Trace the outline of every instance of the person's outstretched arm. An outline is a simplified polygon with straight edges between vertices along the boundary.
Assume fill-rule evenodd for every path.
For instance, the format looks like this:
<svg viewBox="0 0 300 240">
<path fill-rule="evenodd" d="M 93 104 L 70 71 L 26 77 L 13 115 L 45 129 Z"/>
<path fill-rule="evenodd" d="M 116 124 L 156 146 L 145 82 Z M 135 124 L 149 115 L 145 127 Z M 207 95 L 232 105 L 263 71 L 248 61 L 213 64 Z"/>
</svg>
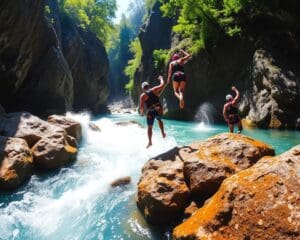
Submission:
<svg viewBox="0 0 300 240">
<path fill-rule="evenodd" d="M 181 49 L 180 52 L 184 54 L 184 56 L 179 60 L 185 63 L 191 56 L 191 55 L 186 52 L 185 51 Z"/>
<path fill-rule="evenodd" d="M 139 111 L 140 110 L 139 112 L 142 117 L 144 114 L 144 97 L 143 99 L 144 94 L 141 94 L 140 99 Z"/>
<path fill-rule="evenodd" d="M 159 95 L 160 91 L 163 89 L 164 85 L 164 80 L 162 76 L 160 75 L 158 78 L 158 79 L 160 82 L 160 84 L 152 88 L 152 91 L 157 95 Z"/>
<path fill-rule="evenodd" d="M 171 80 L 172 70 L 173 66 L 171 62 L 169 65 L 168 73 L 167 82 L 169 84 Z"/>
<path fill-rule="evenodd" d="M 240 98 L 240 94 L 238 90 L 235 86 L 232 86 L 232 90 L 234 91 L 236 95 L 232 102 L 232 104 L 236 104 L 239 100 Z"/>
</svg>

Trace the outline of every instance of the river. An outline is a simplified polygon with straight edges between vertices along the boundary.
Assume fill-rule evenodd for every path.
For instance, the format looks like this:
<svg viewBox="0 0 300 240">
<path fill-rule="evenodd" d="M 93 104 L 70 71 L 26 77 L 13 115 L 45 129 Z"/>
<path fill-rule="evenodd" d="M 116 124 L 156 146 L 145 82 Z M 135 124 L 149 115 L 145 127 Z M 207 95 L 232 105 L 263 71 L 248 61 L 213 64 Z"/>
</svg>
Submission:
<svg viewBox="0 0 300 240">
<path fill-rule="evenodd" d="M 92 120 L 101 128 L 101 132 L 96 132 L 89 129 L 88 124 L 90 118 L 88 114 L 67 114 L 71 117 L 81 122 L 83 129 L 83 138 L 76 162 L 71 165 L 49 174 L 38 173 L 32 176 L 28 183 L 13 192 L 0 194 L 0 239 L 44 240 L 79 240 L 88 239 L 111 240 L 156 240 L 169 239 L 165 234 L 148 227 L 136 208 L 135 201 L 136 187 L 142 167 L 149 158 L 165 151 L 177 145 L 188 144 L 195 140 L 200 140 L 221 132 L 228 131 L 225 126 L 212 125 L 208 126 L 202 123 L 165 120 L 167 139 L 162 139 L 157 124 L 154 128 L 153 145 L 150 149 L 145 149 L 147 142 L 146 130 L 134 124 L 129 126 L 117 126 L 115 122 L 134 120 L 146 126 L 145 119 L 135 115 L 117 115 L 103 116 Z M 243 133 L 272 145 L 275 149 L 277 154 L 287 150 L 295 145 L 300 144 L 300 132 L 292 131 L 262 130 L 253 129 L 244 131 Z M 111 189 L 110 183 L 117 178 L 124 176 L 131 176 L 132 182 L 128 186 Z"/>
</svg>

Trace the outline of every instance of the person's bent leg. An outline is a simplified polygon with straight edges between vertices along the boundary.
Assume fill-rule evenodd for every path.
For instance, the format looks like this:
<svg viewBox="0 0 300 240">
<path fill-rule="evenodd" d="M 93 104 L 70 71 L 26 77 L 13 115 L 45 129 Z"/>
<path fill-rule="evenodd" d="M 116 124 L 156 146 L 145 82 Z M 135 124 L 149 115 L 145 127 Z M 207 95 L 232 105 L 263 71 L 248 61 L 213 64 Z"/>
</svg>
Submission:
<svg viewBox="0 0 300 240">
<path fill-rule="evenodd" d="M 243 129 L 242 123 L 240 120 L 238 123 L 238 133 L 241 133 Z"/>
<path fill-rule="evenodd" d="M 161 119 L 158 119 L 159 129 L 160 127 L 161 133 L 164 139 L 166 136 L 166 135 L 164 131 L 164 125 Z"/>
<path fill-rule="evenodd" d="M 229 129 L 232 134 L 234 130 L 234 124 L 228 124 Z"/>
<path fill-rule="evenodd" d="M 147 129 L 148 137 L 148 146 L 147 144 L 146 148 L 150 148 L 148 147 L 152 146 L 152 131 L 153 125 L 148 125 L 148 131 Z"/>
<path fill-rule="evenodd" d="M 175 81 L 173 81 L 173 88 L 175 97 L 179 99 L 177 100 L 180 100 L 179 87 L 179 83 Z"/>
<path fill-rule="evenodd" d="M 185 81 L 180 81 L 179 89 L 180 97 L 180 108 L 183 109 L 184 107 L 185 102 L 184 101 L 184 95 L 186 83 Z"/>
</svg>

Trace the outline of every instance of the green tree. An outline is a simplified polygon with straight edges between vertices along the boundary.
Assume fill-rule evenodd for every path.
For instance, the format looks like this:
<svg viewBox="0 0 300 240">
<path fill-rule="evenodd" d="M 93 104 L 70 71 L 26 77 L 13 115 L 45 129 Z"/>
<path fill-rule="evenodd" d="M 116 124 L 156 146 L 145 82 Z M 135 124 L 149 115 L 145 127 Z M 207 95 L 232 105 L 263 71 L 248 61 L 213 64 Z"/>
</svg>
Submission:
<svg viewBox="0 0 300 240">
<path fill-rule="evenodd" d="M 83 28 L 87 28 L 94 32 L 100 40 L 102 40 L 105 44 L 107 41 L 107 37 L 113 26 L 112 20 L 115 15 L 116 7 L 116 0 L 60 0 L 59 3 L 61 9 L 68 15 L 73 19 Z"/>
</svg>

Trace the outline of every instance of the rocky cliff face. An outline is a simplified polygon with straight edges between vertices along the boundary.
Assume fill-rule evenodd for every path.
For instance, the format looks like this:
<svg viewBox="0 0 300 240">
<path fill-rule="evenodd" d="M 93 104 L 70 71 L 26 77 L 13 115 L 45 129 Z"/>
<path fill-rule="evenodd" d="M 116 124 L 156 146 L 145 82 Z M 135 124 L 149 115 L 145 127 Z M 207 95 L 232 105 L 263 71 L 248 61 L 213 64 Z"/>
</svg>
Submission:
<svg viewBox="0 0 300 240">
<path fill-rule="evenodd" d="M 171 87 L 168 87 L 164 94 L 168 107 L 167 117 L 193 119 L 199 108 L 203 103 L 208 102 L 213 105 L 212 113 L 214 122 L 223 122 L 222 111 L 225 100 L 225 95 L 229 93 L 232 85 L 236 85 L 242 94 L 242 100 L 240 106 L 241 115 L 246 119 L 248 123 L 262 128 L 296 128 L 300 121 L 300 69 L 299 65 L 300 41 L 299 26 L 291 25 L 287 19 L 279 19 L 274 16 L 259 16 L 245 29 L 248 35 L 244 38 L 231 38 L 225 37 L 213 46 L 201 51 L 188 62 L 185 68 L 188 78 L 186 93 L 186 106 L 185 111 L 179 111 L 178 103 L 173 94 Z M 171 33 L 173 22 L 157 13 L 151 16 L 144 30 L 140 35 L 141 44 L 144 52 L 142 63 L 136 75 L 136 88 L 140 87 L 140 82 L 155 78 L 155 71 L 152 57 L 154 49 L 163 49 L 176 46 L 178 41 Z M 165 32 L 152 30 L 156 25 L 164 25 Z M 160 7 L 156 6 L 155 12 L 159 11 Z M 153 40 L 159 44 L 152 44 Z"/>
<path fill-rule="evenodd" d="M 64 34 L 62 34 L 62 27 L 61 18 L 56 1 L 49 1 L 49 5 L 42 0 L 23 2 L 25 1 L 1 1 L 0 6 L 0 19 L 1 21 L 0 32 L 0 101 L 7 112 L 23 110 L 31 111 L 36 114 L 48 115 L 52 113 L 62 113 L 73 108 L 77 110 L 84 108 L 88 108 L 96 112 L 100 109 L 98 106 L 105 103 L 108 94 L 105 71 L 108 71 L 108 62 L 106 54 L 100 42 L 90 33 L 82 30 L 75 26 L 70 31 L 76 29 L 77 33 L 81 31 L 81 38 L 74 36 L 73 42 L 77 42 L 79 46 L 77 58 L 75 58 L 74 54 L 67 44 L 62 52 L 62 43 L 68 42 L 68 39 L 64 39 L 68 30 L 64 27 Z M 80 105 L 81 97 L 82 92 L 88 90 L 84 87 L 79 94 L 78 78 L 85 82 L 84 86 L 90 86 L 88 89 L 92 99 L 89 98 Z M 87 62 L 86 57 L 93 55 L 93 51 L 98 53 Z M 94 76 L 86 75 L 82 75 L 90 71 Z M 67 60 L 72 57 L 76 63 Z M 82 47 L 85 43 L 87 47 Z M 79 69 L 79 71 L 74 71 L 74 69 Z M 100 82 L 95 85 L 95 81 Z M 95 71 L 96 68 L 101 70 Z"/>
<path fill-rule="evenodd" d="M 158 1 L 154 6 L 148 19 L 143 25 L 140 32 L 139 37 L 143 53 L 141 61 L 141 65 L 135 75 L 135 84 L 136 88 L 134 91 L 133 98 L 134 102 L 137 102 L 137 97 L 141 92 L 140 88 L 141 82 L 146 81 L 152 83 L 157 83 L 156 79 L 159 73 L 155 68 L 153 60 L 153 51 L 156 49 L 168 49 L 171 47 L 172 35 L 172 28 L 174 20 L 169 18 L 164 18 L 160 10 L 160 4 Z"/>
</svg>

